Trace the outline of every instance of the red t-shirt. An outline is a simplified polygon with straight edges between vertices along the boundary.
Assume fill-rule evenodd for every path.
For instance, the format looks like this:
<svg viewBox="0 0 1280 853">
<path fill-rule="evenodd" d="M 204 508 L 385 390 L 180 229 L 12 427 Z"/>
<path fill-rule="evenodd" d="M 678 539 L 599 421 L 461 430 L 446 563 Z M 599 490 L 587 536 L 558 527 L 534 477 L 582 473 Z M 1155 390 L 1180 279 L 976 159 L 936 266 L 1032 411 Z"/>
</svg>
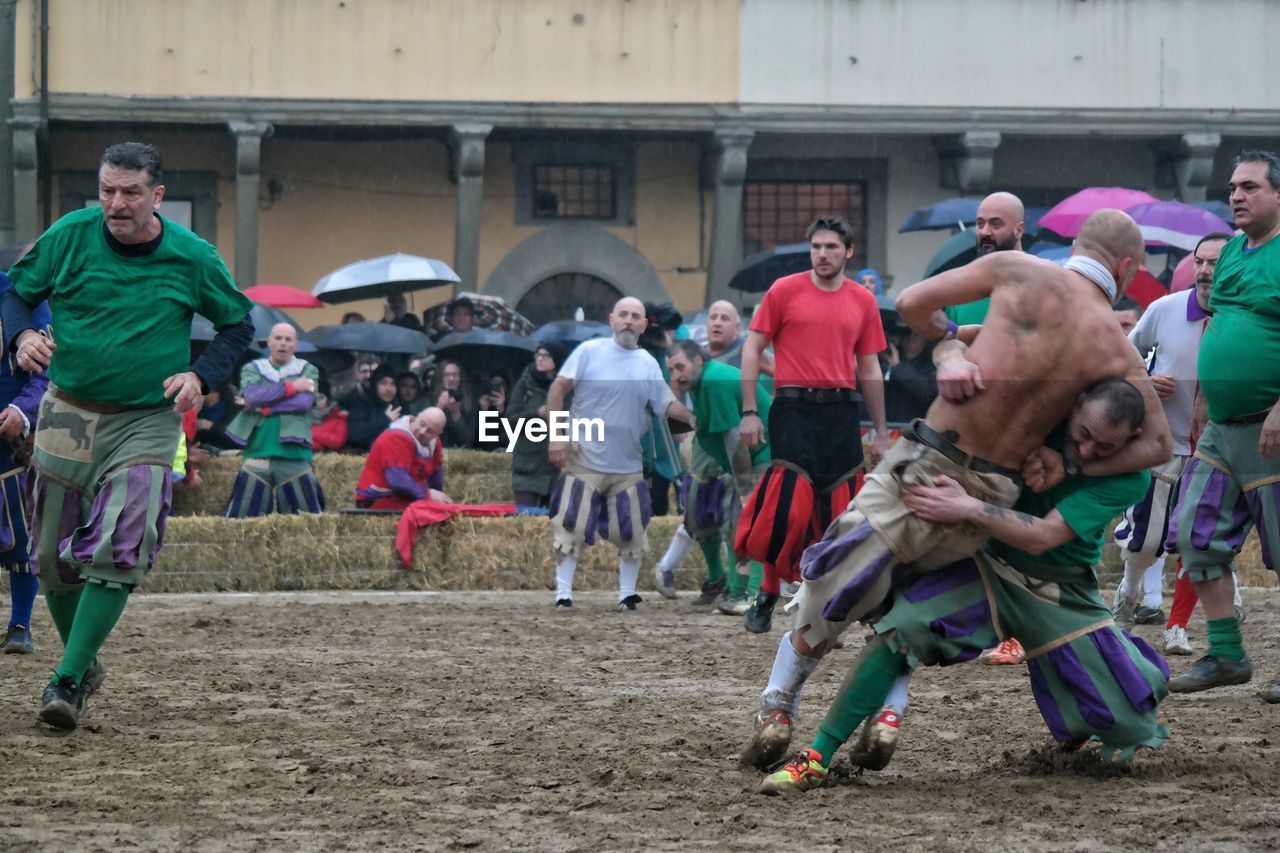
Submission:
<svg viewBox="0 0 1280 853">
<path fill-rule="evenodd" d="M 750 329 L 764 334 L 773 343 L 775 363 L 774 387 L 795 386 L 822 388 L 856 388 L 856 356 L 876 354 L 886 346 L 876 298 L 869 292 L 846 277 L 837 291 L 824 291 L 812 283 L 809 271 L 779 278 L 769 289 L 750 323 Z"/>
</svg>

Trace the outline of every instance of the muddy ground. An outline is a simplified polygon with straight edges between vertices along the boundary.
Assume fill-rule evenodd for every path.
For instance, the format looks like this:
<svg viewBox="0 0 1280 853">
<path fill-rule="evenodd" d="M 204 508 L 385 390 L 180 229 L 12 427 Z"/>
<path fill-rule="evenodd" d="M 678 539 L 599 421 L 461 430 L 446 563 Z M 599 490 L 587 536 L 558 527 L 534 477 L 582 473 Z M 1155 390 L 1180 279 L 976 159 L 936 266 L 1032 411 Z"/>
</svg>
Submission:
<svg viewBox="0 0 1280 853">
<path fill-rule="evenodd" d="M 276 850 L 357 848 L 835 850 L 1280 849 L 1280 709 L 1255 699 L 1255 690 L 1280 675 L 1280 591 L 1250 589 L 1246 641 L 1258 671 L 1253 684 L 1194 696 L 1171 696 L 1163 710 L 1174 736 L 1161 752 L 1143 754 L 1124 772 L 1102 769 L 1088 757 L 1065 761 L 1051 755 L 1022 670 L 968 666 L 926 671 L 916 680 L 901 747 L 887 771 L 783 801 L 754 793 L 760 776 L 735 764 L 779 635 L 750 636 L 732 618 L 694 612 L 688 596 L 669 603 L 649 595 L 639 615 L 614 614 L 608 593 L 584 593 L 573 615 L 554 615 L 547 593 L 138 595 L 102 655 L 111 672 L 79 731 L 61 735 L 36 723 L 36 699 L 56 656 L 47 615 L 36 620 L 38 654 L 0 658 L 0 849 Z M 799 734 L 811 735 L 852 653 L 842 651 L 813 680 Z M 1192 636 L 1203 645 L 1203 620 L 1198 613 Z M 1189 668 L 1192 658 L 1174 658 L 1175 674 Z M 1138 630 L 1155 641 L 1155 626 Z"/>
</svg>

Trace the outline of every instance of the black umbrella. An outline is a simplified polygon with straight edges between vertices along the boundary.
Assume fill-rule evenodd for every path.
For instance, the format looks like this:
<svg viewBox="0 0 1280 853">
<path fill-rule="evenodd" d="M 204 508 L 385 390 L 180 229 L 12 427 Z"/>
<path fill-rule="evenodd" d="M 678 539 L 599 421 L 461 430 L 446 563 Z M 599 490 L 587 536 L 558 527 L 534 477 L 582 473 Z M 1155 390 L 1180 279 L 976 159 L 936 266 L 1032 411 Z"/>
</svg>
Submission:
<svg viewBox="0 0 1280 853">
<path fill-rule="evenodd" d="M 963 230 L 965 226 L 973 224 L 982 199 L 975 197 L 960 197 L 943 201 L 914 211 L 899 229 L 899 233 L 927 230 L 938 230 L 956 228 Z"/>
<path fill-rule="evenodd" d="M 739 271 L 734 275 L 729 284 L 730 288 L 749 293 L 761 293 L 767 291 L 774 281 L 785 276 L 811 269 L 810 248 L 809 243 L 795 243 L 776 247 L 749 257 L 743 263 Z"/>
<path fill-rule="evenodd" d="M 976 232 L 972 230 L 967 230 L 954 235 L 947 239 L 926 266 L 924 277 L 928 278 L 941 272 L 963 266 L 976 259 L 978 253 L 977 249 Z"/>
<path fill-rule="evenodd" d="M 895 297 L 882 295 L 876 297 L 883 329 L 887 337 L 902 333 L 908 329 L 898 313 L 895 304 Z"/>
<path fill-rule="evenodd" d="M 531 361 L 538 344 L 533 338 L 500 331 L 474 329 L 464 332 L 452 332 L 435 343 L 436 365 L 446 360 L 454 360 L 460 364 L 468 380 L 477 387 L 495 371 L 503 372 L 512 382 Z"/>
<path fill-rule="evenodd" d="M 578 344 L 592 339 L 612 336 L 612 330 L 608 324 L 594 321 L 556 321 L 545 324 L 537 329 L 530 337 L 535 343 L 558 343 L 567 350 L 571 350 Z"/>
<path fill-rule="evenodd" d="M 254 325 L 254 341 L 264 341 L 269 337 L 271 328 L 279 323 L 287 323 L 293 326 L 298 335 L 300 347 L 299 352 L 305 351 L 301 348 L 301 343 L 309 338 L 302 330 L 301 326 L 287 314 L 275 308 L 254 303 L 249 315 Z M 211 321 L 198 314 L 193 315 L 191 337 L 192 341 L 212 341 L 216 333 Z"/>
<path fill-rule="evenodd" d="M 360 322 L 319 326 L 309 332 L 307 336 L 312 343 L 323 349 L 404 354 L 428 353 L 436 349 L 426 335 L 419 331 L 388 323 L 374 322 Z"/>
</svg>

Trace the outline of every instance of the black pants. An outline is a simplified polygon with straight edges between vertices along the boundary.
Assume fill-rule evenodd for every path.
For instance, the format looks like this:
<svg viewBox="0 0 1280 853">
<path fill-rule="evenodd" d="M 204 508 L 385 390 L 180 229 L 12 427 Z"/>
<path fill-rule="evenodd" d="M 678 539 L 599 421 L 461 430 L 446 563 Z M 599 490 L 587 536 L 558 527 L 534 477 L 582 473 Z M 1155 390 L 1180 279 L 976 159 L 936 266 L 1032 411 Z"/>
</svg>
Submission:
<svg viewBox="0 0 1280 853">
<path fill-rule="evenodd" d="M 789 462 L 804 471 L 818 493 L 828 488 L 862 463 L 863 457 L 859 405 L 855 402 L 820 403 L 803 400 L 774 398 L 769 412 L 768 435 L 772 460 Z"/>
</svg>

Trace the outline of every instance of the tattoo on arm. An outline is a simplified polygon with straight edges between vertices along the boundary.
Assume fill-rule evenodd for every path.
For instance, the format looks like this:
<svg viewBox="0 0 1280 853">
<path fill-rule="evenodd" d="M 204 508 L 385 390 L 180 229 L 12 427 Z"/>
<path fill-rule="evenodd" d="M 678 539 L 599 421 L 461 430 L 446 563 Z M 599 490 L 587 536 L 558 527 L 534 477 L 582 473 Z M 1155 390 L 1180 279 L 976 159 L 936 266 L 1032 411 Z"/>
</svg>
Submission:
<svg viewBox="0 0 1280 853">
<path fill-rule="evenodd" d="M 1035 524 L 1036 518 L 1026 513 L 1006 509 L 984 502 L 983 506 L 985 515 L 989 517 L 997 518 L 1011 518 L 1019 521 L 1025 526 L 1029 528 Z"/>
</svg>

